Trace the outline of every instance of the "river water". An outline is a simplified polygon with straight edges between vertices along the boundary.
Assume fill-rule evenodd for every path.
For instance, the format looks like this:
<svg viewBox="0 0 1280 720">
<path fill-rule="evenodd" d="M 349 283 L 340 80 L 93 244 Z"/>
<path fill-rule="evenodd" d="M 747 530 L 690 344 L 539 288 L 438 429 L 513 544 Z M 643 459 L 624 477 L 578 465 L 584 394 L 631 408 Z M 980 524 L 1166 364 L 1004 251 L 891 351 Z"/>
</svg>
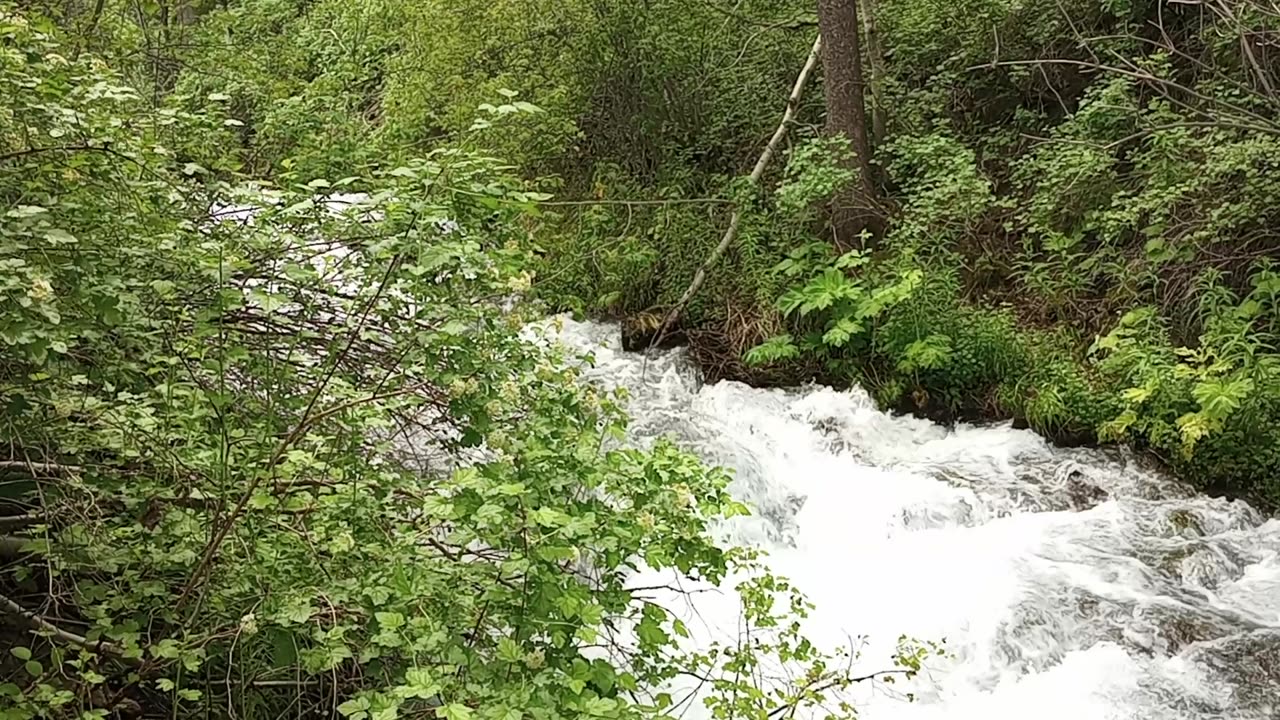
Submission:
<svg viewBox="0 0 1280 720">
<path fill-rule="evenodd" d="M 590 380 L 630 390 L 631 441 L 642 445 L 662 435 L 735 473 L 734 494 L 756 510 L 752 518 L 737 518 L 716 529 L 724 542 L 763 547 L 775 572 L 793 579 L 817 606 L 805 629 L 816 642 L 833 648 L 851 643 L 860 650 L 859 669 L 888 669 L 899 635 L 946 641 L 947 657 L 930 659 L 926 671 L 909 683 L 856 685 L 849 693 L 862 718 L 872 720 L 1184 720 L 1280 718 L 1280 521 L 1266 518 L 1242 502 L 1207 498 L 1124 453 L 1052 448 L 1034 434 L 1004 425 L 948 428 L 879 412 L 865 392 L 814 387 L 764 390 L 729 382 L 703 386 L 681 350 L 650 356 L 621 352 L 617 326 L 564 320 L 559 336 L 565 346 L 594 355 Z M 736 632 L 738 610 L 729 592 L 666 599 L 692 629 L 695 643 Z M 704 714 L 695 697 L 686 717 Z"/>
</svg>

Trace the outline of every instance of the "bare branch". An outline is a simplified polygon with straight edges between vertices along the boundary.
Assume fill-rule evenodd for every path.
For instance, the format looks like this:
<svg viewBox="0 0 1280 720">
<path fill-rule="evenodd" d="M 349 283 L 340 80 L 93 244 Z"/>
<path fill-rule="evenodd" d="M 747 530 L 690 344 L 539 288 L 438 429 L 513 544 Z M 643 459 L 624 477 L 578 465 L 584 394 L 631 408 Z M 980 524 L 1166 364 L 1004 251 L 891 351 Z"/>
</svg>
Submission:
<svg viewBox="0 0 1280 720">
<path fill-rule="evenodd" d="M 46 519 L 43 515 L 32 513 L 9 516 L 0 516 L 0 529 L 13 528 L 22 528 Z"/>
<path fill-rule="evenodd" d="M 37 633 L 50 635 L 68 643 L 96 652 L 101 652 L 118 657 L 136 665 L 136 659 L 124 657 L 124 649 L 112 643 L 101 641 L 90 641 L 85 637 L 57 627 L 36 613 L 26 609 L 13 600 L 4 595 L 0 594 L 0 607 L 10 614 L 18 617 L 30 625 Z"/>
<path fill-rule="evenodd" d="M 83 468 L 79 466 L 45 462 L 35 462 L 24 460 L 5 460 L 0 462 L 0 471 L 23 472 L 33 475 L 39 474 L 48 475 L 74 475 L 83 473 Z"/>
<path fill-rule="evenodd" d="M 757 185 L 785 138 L 794 119 L 805 87 L 819 59 L 822 48 L 822 37 L 815 40 L 806 62 L 798 76 L 789 98 L 781 121 L 757 162 L 748 179 L 752 186 Z M 672 327 L 685 307 L 705 282 L 707 273 L 718 261 L 737 236 L 740 227 L 742 214 L 740 207 L 735 207 L 730 218 L 729 225 L 720 242 L 697 270 L 692 281 L 684 293 L 667 315 L 650 344 L 650 348 L 658 346 Z"/>
<path fill-rule="evenodd" d="M 1132 70 L 1094 62 L 1063 58 L 1003 61 L 972 66 L 966 69 L 971 71 L 991 68 L 998 66 L 1038 66 L 1059 64 L 1081 67 L 1106 72 L 1110 72 L 1155 84 L 1167 89 L 1173 89 L 1213 105 L 1230 109 L 1259 122 L 1266 126 L 1276 126 L 1275 121 L 1241 106 L 1220 99 L 1207 96 L 1181 84 L 1141 70 Z"/>
</svg>

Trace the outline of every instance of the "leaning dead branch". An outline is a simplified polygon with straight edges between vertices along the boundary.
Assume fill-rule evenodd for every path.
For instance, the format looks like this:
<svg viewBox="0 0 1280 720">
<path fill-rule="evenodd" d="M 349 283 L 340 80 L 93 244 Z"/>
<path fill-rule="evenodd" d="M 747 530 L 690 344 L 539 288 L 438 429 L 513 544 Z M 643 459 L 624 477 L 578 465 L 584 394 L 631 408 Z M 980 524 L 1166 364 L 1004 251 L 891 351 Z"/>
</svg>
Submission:
<svg viewBox="0 0 1280 720">
<path fill-rule="evenodd" d="M 748 179 L 751 186 L 757 186 L 785 138 L 796 115 L 804 89 L 818 62 L 822 47 L 822 40 L 820 36 L 815 42 L 790 94 L 782 120 L 757 161 Z M 650 348 L 658 346 L 673 326 L 687 305 L 705 282 L 707 274 L 737 237 L 741 224 L 742 210 L 736 205 L 731 214 L 729 224 L 721 240 L 696 271 L 692 281 L 681 297 L 666 316 L 650 344 Z"/>
</svg>

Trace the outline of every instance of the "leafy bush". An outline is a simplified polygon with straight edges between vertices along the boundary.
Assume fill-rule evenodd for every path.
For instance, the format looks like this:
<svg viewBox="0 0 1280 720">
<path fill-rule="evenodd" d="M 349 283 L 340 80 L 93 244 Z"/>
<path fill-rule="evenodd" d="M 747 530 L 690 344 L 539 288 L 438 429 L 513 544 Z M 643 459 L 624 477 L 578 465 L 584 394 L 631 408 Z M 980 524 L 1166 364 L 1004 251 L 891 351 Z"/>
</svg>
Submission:
<svg viewBox="0 0 1280 720">
<path fill-rule="evenodd" d="M 649 451 L 614 449 L 625 423 L 617 399 L 579 381 L 571 359 L 523 335 L 537 309 L 520 301 L 531 285 L 525 217 L 539 197 L 486 156 L 449 148 L 357 177 L 268 183 L 237 180 L 233 169 L 188 161 L 230 144 L 225 99 L 187 112 L 152 108 L 89 55 L 70 62 L 53 39 L 8 10 L 0 15 L 0 198 L 0 287 L 4 288 L 0 385 L 6 421 L 0 431 L 6 533 L 0 541 L 0 608 L 7 620 L 0 692 L 4 718 L 106 717 L 117 712 L 271 718 L 282 713 L 388 719 L 416 713 L 454 720 L 576 716 L 661 717 L 673 702 L 661 687 L 681 673 L 712 679 L 712 704 L 733 716 L 765 716 L 820 703 L 852 681 L 798 632 L 807 605 L 789 584 L 766 573 L 750 552 L 720 549 L 709 539 L 708 523 L 746 511 L 726 494 L 727 475 L 662 442 Z M 716 584 L 736 572 L 748 638 L 695 653 L 681 651 L 682 623 L 629 582 L 640 566 Z M 804 682 L 765 691 L 753 680 L 765 656 L 784 659 Z M 904 645 L 905 673 L 919 671 L 919 652 Z"/>
<path fill-rule="evenodd" d="M 869 284 L 862 278 L 851 275 L 850 271 L 867 265 L 870 259 L 860 251 L 851 251 L 829 261 L 814 263 L 811 258 L 829 247 L 824 244 L 815 249 L 811 246 L 801 248 L 777 266 L 777 272 L 797 278 L 800 282 L 778 298 L 777 307 L 784 317 L 796 319 L 798 326 L 806 330 L 798 342 L 784 336 L 772 339 L 748 352 L 748 362 L 759 364 L 796 356 L 801 352 L 815 352 L 825 356 L 865 345 L 875 324 L 889 309 L 909 298 L 921 283 L 922 273 L 918 270 L 906 271 L 893 281 L 879 286 Z"/>
<path fill-rule="evenodd" d="M 1138 437 L 1177 464 L 1237 488 L 1253 488 L 1274 495 L 1279 489 L 1274 482 L 1275 413 L 1280 399 L 1280 357 L 1277 353 L 1276 318 L 1280 316 L 1280 277 L 1268 263 L 1253 276 L 1251 292 L 1242 298 L 1223 286 L 1214 274 L 1202 279 L 1200 287 L 1204 330 L 1196 347 L 1175 347 L 1169 342 L 1167 325 L 1150 307 L 1129 312 L 1115 329 L 1096 343 L 1100 368 L 1114 381 L 1126 386 L 1121 392 L 1124 410 L 1102 427 L 1108 438 Z"/>
</svg>

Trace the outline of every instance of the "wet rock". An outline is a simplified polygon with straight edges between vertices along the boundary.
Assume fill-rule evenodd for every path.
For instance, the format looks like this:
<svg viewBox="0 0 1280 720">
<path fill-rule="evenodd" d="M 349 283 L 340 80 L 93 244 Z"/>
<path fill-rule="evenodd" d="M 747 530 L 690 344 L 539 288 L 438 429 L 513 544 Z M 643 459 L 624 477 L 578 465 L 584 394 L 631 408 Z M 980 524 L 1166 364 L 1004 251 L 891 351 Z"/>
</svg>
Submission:
<svg viewBox="0 0 1280 720">
<path fill-rule="evenodd" d="M 1204 531 L 1195 513 L 1187 509 L 1177 509 L 1170 512 L 1166 517 L 1169 524 L 1177 535 L 1195 537 L 1204 536 Z"/>
<path fill-rule="evenodd" d="M 948 527 L 969 527 L 976 524 L 973 507 L 965 498 L 957 498 L 947 503 L 920 504 L 905 508 L 901 511 L 901 523 L 906 530 L 924 530 Z"/>
<path fill-rule="evenodd" d="M 1204 493 L 1211 497 L 1224 499 L 1232 501 L 1243 501 L 1253 505 L 1266 505 L 1266 499 L 1258 496 L 1258 493 L 1245 490 L 1234 484 L 1219 480 L 1210 483 L 1204 489 Z"/>
<path fill-rule="evenodd" d="M 656 313 L 637 313 L 624 319 L 621 324 L 622 346 L 625 351 L 645 351 L 653 345 L 664 320 L 664 316 Z M 682 328 L 672 327 L 655 347 L 662 349 L 667 349 L 687 344 L 687 338 Z"/>
<path fill-rule="evenodd" d="M 1275 718 L 1280 711 L 1280 704 L 1277 700 L 1276 687 L 1280 685 L 1280 630 L 1268 629 L 1243 633 L 1211 643 L 1200 644 L 1187 653 L 1188 659 L 1207 668 L 1216 676 L 1224 680 L 1231 693 L 1231 699 L 1227 705 L 1232 711 L 1232 718 Z"/>
<path fill-rule="evenodd" d="M 1068 478 L 1066 486 L 1071 509 L 1078 511 L 1088 510 L 1100 504 L 1108 499 L 1109 494 L 1100 487 L 1086 479 L 1080 471 L 1073 471 Z"/>
<path fill-rule="evenodd" d="M 1147 629 L 1150 645 L 1148 650 L 1162 655 L 1171 656 L 1194 644 L 1218 640 L 1238 632 L 1242 629 L 1237 618 L 1223 618 L 1209 612 L 1184 606 L 1173 606 L 1161 604 L 1155 604 L 1136 607 L 1134 614 L 1134 627 Z"/>
<path fill-rule="evenodd" d="M 1219 545 L 1206 545 L 1186 554 L 1179 564 L 1179 569 L 1184 586 L 1214 591 L 1224 584 L 1238 580 L 1244 574 L 1244 561 L 1240 556 L 1228 547 Z"/>
<path fill-rule="evenodd" d="M 1016 607 L 1001 625 L 993 642 L 993 655 L 1001 665 L 1026 671 L 1043 671 L 1059 663 L 1068 652 L 1092 646 L 1102 641 L 1125 645 L 1123 618 L 1130 613 L 1130 606 L 1077 587 L 1056 589 L 1051 593 L 1030 598 Z"/>
<path fill-rule="evenodd" d="M 1047 440 L 1056 447 L 1065 448 L 1096 447 L 1098 443 L 1097 432 L 1092 428 L 1076 428 L 1066 427 L 1061 429 L 1046 432 L 1045 435 Z"/>
<path fill-rule="evenodd" d="M 941 395 L 931 395 L 925 388 L 918 387 L 909 393 L 904 393 L 897 400 L 892 409 L 896 414 L 912 416 L 946 426 L 954 426 L 959 418 L 954 410 Z"/>
<path fill-rule="evenodd" d="M 1188 544 L 1166 550 L 1162 548 L 1156 551 L 1138 553 L 1138 559 L 1154 569 L 1164 577 L 1176 581 L 1182 579 L 1182 562 L 1196 550 L 1193 545 Z"/>
<path fill-rule="evenodd" d="M 796 518 L 807 500 L 806 496 L 791 493 L 775 502 L 765 502 L 760 504 L 756 511 L 758 516 L 768 524 L 767 533 L 771 540 L 787 547 L 794 547 L 799 528 Z"/>
<path fill-rule="evenodd" d="M 830 451 L 834 454 L 849 452 L 859 456 L 857 449 L 849 440 L 845 433 L 847 429 L 844 424 L 835 418 L 825 417 L 813 423 L 812 427 L 827 440 Z"/>
</svg>

